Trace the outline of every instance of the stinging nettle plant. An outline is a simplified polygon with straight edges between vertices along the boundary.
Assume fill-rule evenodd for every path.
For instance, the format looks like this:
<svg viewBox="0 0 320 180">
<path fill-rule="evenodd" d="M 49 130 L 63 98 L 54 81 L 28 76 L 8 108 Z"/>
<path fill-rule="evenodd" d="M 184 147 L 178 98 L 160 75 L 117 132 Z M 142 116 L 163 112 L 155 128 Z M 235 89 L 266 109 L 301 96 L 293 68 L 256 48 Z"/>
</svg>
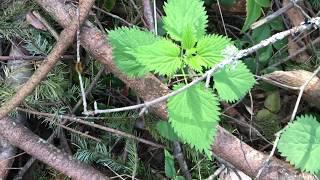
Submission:
<svg viewBox="0 0 320 180">
<path fill-rule="evenodd" d="M 295 121 L 288 124 L 284 129 L 279 141 L 278 147 L 277 147 L 282 156 L 286 157 L 287 160 L 297 168 L 310 173 L 319 174 L 320 166 L 319 156 L 320 150 L 320 144 L 319 146 L 320 138 L 320 124 L 314 116 L 310 115 L 301 115 L 303 116 L 297 117 Z"/>
<path fill-rule="evenodd" d="M 122 71 L 131 77 L 141 77 L 151 72 L 163 76 L 170 78 L 177 74 L 182 74 L 185 82 L 177 84 L 172 87 L 174 91 L 184 86 L 191 81 L 193 76 L 202 75 L 203 71 L 210 69 L 223 61 L 230 47 L 234 47 L 230 39 L 224 36 L 212 34 L 207 36 L 206 31 L 208 20 L 202 0 L 168 0 L 164 6 L 165 15 L 163 18 L 164 28 L 167 34 L 166 37 L 157 36 L 151 32 L 141 30 L 137 27 L 122 27 L 108 32 L 108 37 L 113 49 L 113 54 L 116 65 Z M 253 75 L 242 61 L 238 62 L 226 65 L 213 74 L 214 86 L 207 88 L 204 82 L 197 83 L 186 90 L 168 99 L 167 103 L 169 122 L 174 131 L 182 142 L 187 143 L 199 151 L 205 153 L 210 159 L 212 154 L 211 148 L 217 129 L 220 112 L 219 101 L 235 102 L 244 96 L 253 86 L 255 82 Z"/>
</svg>

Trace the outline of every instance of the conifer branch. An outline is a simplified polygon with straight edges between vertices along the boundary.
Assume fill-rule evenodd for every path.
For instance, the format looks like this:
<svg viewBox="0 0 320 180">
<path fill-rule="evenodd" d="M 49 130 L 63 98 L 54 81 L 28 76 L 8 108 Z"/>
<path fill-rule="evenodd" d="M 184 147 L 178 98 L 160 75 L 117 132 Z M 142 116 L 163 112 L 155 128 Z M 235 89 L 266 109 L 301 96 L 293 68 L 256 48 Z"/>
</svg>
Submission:
<svg viewBox="0 0 320 180">
<path fill-rule="evenodd" d="M 80 3 L 80 18 L 77 22 L 78 17 L 75 17 L 71 24 L 61 32 L 59 40 L 54 48 L 41 65 L 30 78 L 16 93 L 13 97 L 2 105 L 0 109 L 0 119 L 4 118 L 9 112 L 20 104 L 34 89 L 46 76 L 58 61 L 65 51 L 73 41 L 78 27 L 78 21 L 82 24 L 85 21 L 88 14 L 94 1 L 93 0 L 89 1 L 85 1 L 82 3 Z"/>
</svg>

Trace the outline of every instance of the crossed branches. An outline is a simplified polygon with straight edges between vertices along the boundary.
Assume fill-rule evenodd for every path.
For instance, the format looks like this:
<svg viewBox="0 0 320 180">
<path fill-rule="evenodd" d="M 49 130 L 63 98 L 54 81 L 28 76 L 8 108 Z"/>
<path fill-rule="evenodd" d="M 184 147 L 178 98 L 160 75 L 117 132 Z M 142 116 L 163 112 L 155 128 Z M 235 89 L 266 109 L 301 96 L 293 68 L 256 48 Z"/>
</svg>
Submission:
<svg viewBox="0 0 320 180">
<path fill-rule="evenodd" d="M 74 20 L 71 24 L 70 13 L 75 16 L 75 11 L 70 7 L 68 12 L 63 5 L 62 9 L 55 9 L 54 4 L 62 5 L 62 3 L 52 1 L 36 0 L 41 5 L 58 20 L 61 25 L 67 28 L 61 34 L 58 42 L 53 50 L 40 67 L 23 87 L 7 102 L 0 108 L 0 134 L 7 138 L 12 144 L 17 146 L 55 168 L 74 178 L 79 179 L 87 177 L 90 178 L 92 174 L 96 175 L 97 179 L 105 179 L 104 175 L 89 167 L 77 164 L 77 162 L 68 159 L 66 155 L 61 154 L 57 149 L 49 146 L 43 141 L 26 129 L 20 125 L 15 124 L 5 117 L 11 110 L 19 105 L 24 99 L 36 87 L 52 68 L 64 51 L 72 42 L 78 27 L 78 21 Z M 150 92 L 144 95 L 145 91 L 141 87 L 141 82 L 149 82 L 153 81 L 154 85 L 162 85 L 153 75 L 141 80 L 130 79 L 119 71 L 112 62 L 111 50 L 104 39 L 104 35 L 100 32 L 89 22 L 86 23 L 86 26 L 82 27 L 83 33 L 81 37 L 83 46 L 87 49 L 99 60 L 104 64 L 108 65 L 108 69 L 134 89 L 140 97 L 144 97 L 145 103 L 129 107 L 105 110 L 98 110 L 97 108 L 92 112 L 87 112 L 90 114 L 116 112 L 142 108 L 140 114 L 145 113 L 149 107 L 158 106 L 155 110 L 158 115 L 165 118 L 166 117 L 165 106 L 163 106 L 163 101 L 172 96 L 176 95 L 201 81 L 205 80 L 209 81 L 213 73 L 224 66 L 252 53 L 261 48 L 269 45 L 280 39 L 292 34 L 305 31 L 310 29 L 319 27 L 319 18 L 313 18 L 308 22 L 294 28 L 274 35 L 270 38 L 252 47 L 227 56 L 222 62 L 208 71 L 202 76 L 176 91 L 171 92 L 163 87 L 164 91 L 150 95 Z M 80 3 L 80 22 L 83 22 L 90 9 L 93 0 Z M 221 128 L 219 129 L 218 142 L 224 137 L 230 138 L 228 139 L 233 142 L 239 141 Z M 54 153 L 56 156 L 43 157 L 39 155 L 42 153 L 46 154 Z M 21 139 L 25 140 L 24 135 L 30 139 L 29 143 L 21 143 Z M 217 151 L 222 148 L 216 142 L 213 149 Z M 35 151 L 30 147 L 36 145 L 41 147 L 39 151 Z M 218 154 L 228 158 L 227 155 L 220 151 Z M 68 161 L 68 166 L 60 165 Z M 77 167 L 77 171 L 68 168 Z M 61 17 L 66 14 L 66 19 Z M 153 98 L 158 94 L 158 98 Z M 239 164 L 237 161 L 233 164 Z M 62 14 L 58 15 L 60 11 Z M 166 95 L 160 96 L 165 93 Z"/>
</svg>

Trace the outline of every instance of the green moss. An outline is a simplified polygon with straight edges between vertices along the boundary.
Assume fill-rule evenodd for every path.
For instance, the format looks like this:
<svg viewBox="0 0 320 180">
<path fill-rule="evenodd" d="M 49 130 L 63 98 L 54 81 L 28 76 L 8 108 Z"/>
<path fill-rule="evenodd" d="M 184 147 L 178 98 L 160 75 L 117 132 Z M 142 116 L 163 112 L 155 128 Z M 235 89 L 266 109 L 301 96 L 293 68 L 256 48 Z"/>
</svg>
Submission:
<svg viewBox="0 0 320 180">
<path fill-rule="evenodd" d="M 273 113 L 266 109 L 263 109 L 259 111 L 256 116 L 255 121 L 256 126 L 259 128 L 267 139 L 272 140 L 275 138 L 275 133 L 279 131 L 281 129 L 280 122 L 280 121 L 277 115 Z"/>
</svg>

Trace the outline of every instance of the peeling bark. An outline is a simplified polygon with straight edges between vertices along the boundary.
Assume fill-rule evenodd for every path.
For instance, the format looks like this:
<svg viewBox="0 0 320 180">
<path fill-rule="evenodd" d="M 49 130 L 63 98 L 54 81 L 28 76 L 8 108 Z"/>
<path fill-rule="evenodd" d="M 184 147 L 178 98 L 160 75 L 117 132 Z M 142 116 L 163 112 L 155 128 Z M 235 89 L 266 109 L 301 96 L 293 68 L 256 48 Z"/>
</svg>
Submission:
<svg viewBox="0 0 320 180">
<path fill-rule="evenodd" d="M 99 31 L 99 29 L 95 27 L 88 20 L 81 30 L 81 45 L 111 72 L 119 78 L 135 91 L 136 94 L 144 100 L 148 101 L 164 95 L 170 92 L 166 85 L 160 82 L 155 76 L 149 75 L 143 78 L 137 79 L 130 79 L 119 70 L 112 61 L 112 50 L 108 43 L 104 32 Z M 241 170 L 252 177 L 254 177 L 267 157 L 268 156 L 254 149 L 242 142 L 226 130 L 219 126 L 217 136 L 213 146 L 213 152 L 223 159 L 233 164 L 236 168 Z M 63 4 L 62 0 L 57 1 L 53 0 L 36 0 L 40 6 L 42 6 L 61 26 L 65 27 L 71 22 L 71 15 L 75 15 L 75 9 L 68 5 Z M 308 174 L 300 174 L 292 168 L 286 163 L 277 159 L 273 159 L 270 166 L 265 168 L 264 174 L 262 174 L 261 179 L 266 179 L 266 180 L 283 178 L 294 179 L 301 179 L 307 177 L 312 179 L 312 176 Z M 157 105 L 152 108 L 153 112 L 161 118 L 166 119 L 167 117 L 166 104 L 164 102 Z"/>
</svg>

